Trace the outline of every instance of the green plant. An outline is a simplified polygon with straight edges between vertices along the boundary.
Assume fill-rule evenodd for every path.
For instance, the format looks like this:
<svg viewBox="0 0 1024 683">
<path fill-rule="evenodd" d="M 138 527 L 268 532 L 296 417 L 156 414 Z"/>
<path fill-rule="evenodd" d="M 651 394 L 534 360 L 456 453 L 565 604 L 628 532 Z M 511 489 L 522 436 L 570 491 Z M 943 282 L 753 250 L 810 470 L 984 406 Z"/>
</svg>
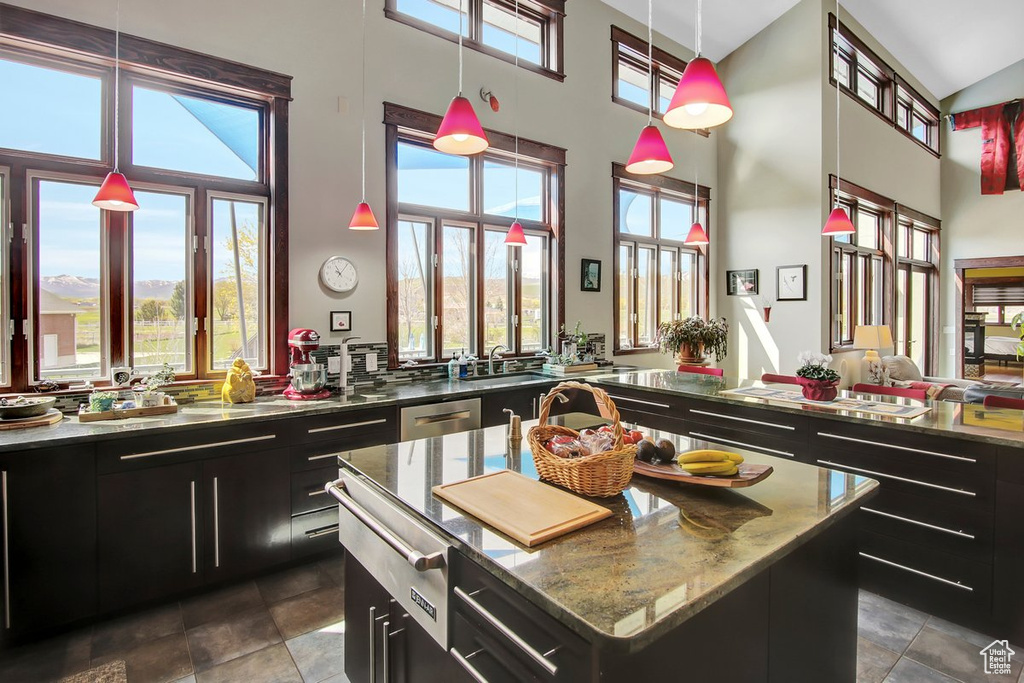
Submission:
<svg viewBox="0 0 1024 683">
<path fill-rule="evenodd" d="M 1018 359 L 1024 357 L 1024 313 L 1017 313 L 1011 321 L 1011 328 L 1017 333 L 1020 338 L 1020 341 L 1017 346 L 1016 353 Z"/>
<path fill-rule="evenodd" d="M 682 320 L 664 322 L 659 327 L 659 344 L 662 352 L 674 354 L 678 353 L 683 345 L 688 345 L 694 347 L 703 346 L 704 351 L 715 356 L 716 361 L 720 361 L 727 356 L 728 324 L 724 318 L 705 320 L 697 316 L 693 316 Z"/>
<path fill-rule="evenodd" d="M 140 383 L 144 391 L 148 393 L 156 390 L 175 381 L 175 372 L 172 366 L 168 363 L 164 363 L 162 368 L 155 373 L 144 378 Z"/>
<path fill-rule="evenodd" d="M 838 382 L 840 378 L 838 372 L 826 366 L 833 360 L 831 355 L 820 354 L 808 351 L 802 353 L 797 357 L 801 365 L 796 372 L 797 376 L 812 380 L 830 383 Z"/>
</svg>

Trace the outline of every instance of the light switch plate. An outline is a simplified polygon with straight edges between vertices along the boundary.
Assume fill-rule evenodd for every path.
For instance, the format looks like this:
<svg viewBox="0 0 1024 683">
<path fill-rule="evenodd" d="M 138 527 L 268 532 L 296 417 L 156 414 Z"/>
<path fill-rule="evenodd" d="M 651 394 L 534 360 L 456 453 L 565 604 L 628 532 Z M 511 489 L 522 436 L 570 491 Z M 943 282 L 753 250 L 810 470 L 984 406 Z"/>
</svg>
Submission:
<svg viewBox="0 0 1024 683">
<path fill-rule="evenodd" d="M 374 372 L 378 370 L 378 362 L 377 355 L 374 351 L 366 354 L 366 363 L 365 363 L 367 372 Z"/>
<path fill-rule="evenodd" d="M 327 360 L 328 370 L 329 373 L 340 373 L 341 369 L 341 356 L 329 356 Z"/>
</svg>

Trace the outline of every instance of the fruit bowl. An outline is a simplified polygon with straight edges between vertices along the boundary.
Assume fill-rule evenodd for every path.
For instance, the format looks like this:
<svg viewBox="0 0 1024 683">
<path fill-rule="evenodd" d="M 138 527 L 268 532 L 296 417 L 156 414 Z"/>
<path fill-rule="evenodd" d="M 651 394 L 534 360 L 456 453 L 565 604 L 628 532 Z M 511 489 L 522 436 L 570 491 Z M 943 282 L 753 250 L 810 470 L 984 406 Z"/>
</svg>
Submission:
<svg viewBox="0 0 1024 683">
<path fill-rule="evenodd" d="M 25 398 L 19 397 L 20 400 L 9 400 L 8 405 L 0 405 L 0 420 L 9 420 L 29 418 L 43 415 L 47 412 L 55 405 L 56 397 Z"/>
</svg>

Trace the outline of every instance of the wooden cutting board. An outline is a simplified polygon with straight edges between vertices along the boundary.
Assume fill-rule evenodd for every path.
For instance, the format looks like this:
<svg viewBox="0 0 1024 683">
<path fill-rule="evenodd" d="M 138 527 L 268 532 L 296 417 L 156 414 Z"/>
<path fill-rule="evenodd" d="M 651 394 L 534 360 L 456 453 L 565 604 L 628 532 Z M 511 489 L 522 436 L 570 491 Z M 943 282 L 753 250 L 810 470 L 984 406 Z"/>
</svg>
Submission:
<svg viewBox="0 0 1024 683">
<path fill-rule="evenodd" d="M 687 483 L 691 484 L 725 488 L 742 488 L 751 486 L 767 478 L 774 471 L 771 466 L 765 465 L 742 463 L 737 467 L 739 471 L 737 475 L 730 477 L 699 476 L 688 473 L 676 464 L 652 464 L 635 459 L 634 464 L 634 473 L 650 477 Z"/>
<path fill-rule="evenodd" d="M 61 422 L 64 416 L 59 410 L 52 408 L 42 415 L 33 417 L 5 420 L 0 420 L 0 431 L 22 429 L 55 424 Z"/>
<path fill-rule="evenodd" d="M 536 545 L 591 524 L 612 515 L 611 510 L 508 469 L 432 488 L 433 493 L 528 547 Z"/>
</svg>

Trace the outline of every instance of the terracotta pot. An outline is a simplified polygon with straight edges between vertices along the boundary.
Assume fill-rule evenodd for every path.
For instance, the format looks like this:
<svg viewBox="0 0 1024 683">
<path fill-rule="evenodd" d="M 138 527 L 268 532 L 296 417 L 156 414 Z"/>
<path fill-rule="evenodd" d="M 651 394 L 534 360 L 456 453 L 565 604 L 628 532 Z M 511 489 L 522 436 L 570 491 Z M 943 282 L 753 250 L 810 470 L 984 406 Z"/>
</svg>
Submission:
<svg viewBox="0 0 1024 683">
<path fill-rule="evenodd" d="M 678 351 L 676 358 L 679 364 L 699 364 L 704 362 L 706 357 L 703 351 L 703 343 L 695 344 L 683 344 Z"/>
<path fill-rule="evenodd" d="M 838 391 L 838 381 L 833 382 L 829 382 L 818 380 L 812 380 L 801 377 L 798 377 L 798 381 L 802 388 L 803 396 L 809 400 L 820 401 L 832 401 L 837 397 Z"/>
</svg>

